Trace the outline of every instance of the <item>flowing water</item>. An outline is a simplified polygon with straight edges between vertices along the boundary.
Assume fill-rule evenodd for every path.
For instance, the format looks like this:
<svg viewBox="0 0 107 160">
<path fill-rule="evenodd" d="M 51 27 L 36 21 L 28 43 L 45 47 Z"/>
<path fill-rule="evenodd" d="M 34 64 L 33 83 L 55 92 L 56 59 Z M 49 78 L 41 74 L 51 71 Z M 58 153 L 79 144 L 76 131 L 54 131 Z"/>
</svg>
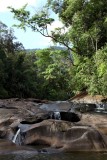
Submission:
<svg viewBox="0 0 107 160">
<path fill-rule="evenodd" d="M 60 112 L 56 111 L 58 112 L 54 112 L 54 119 L 59 120 L 61 120 L 61 117 Z"/>
<path fill-rule="evenodd" d="M 19 139 L 20 134 L 20 128 L 19 128 L 14 137 L 12 141 L 14 143 L 16 143 L 17 139 Z M 20 141 L 21 140 L 19 140 L 19 141 Z"/>
<path fill-rule="evenodd" d="M 78 152 L 67 154 L 60 153 L 58 154 L 34 154 L 30 153 L 32 154 L 26 152 L 25 154 L 24 152 L 21 154 L 4 154 L 6 155 L 1 154 L 0 156 L 0 160 L 107 160 L 107 153 L 78 153 Z"/>
<path fill-rule="evenodd" d="M 98 113 L 107 113 L 107 104 L 101 103 L 103 104 L 96 104 L 96 109 L 94 110 Z"/>
</svg>

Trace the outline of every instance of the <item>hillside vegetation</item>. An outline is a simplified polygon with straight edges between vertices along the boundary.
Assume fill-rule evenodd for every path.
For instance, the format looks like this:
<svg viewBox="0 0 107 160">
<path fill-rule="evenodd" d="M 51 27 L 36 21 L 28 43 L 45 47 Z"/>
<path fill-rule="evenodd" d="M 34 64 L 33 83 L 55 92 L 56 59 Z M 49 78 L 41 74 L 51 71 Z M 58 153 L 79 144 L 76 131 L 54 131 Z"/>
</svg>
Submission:
<svg viewBox="0 0 107 160">
<path fill-rule="evenodd" d="M 54 43 L 58 43 L 66 47 L 66 50 L 56 49 L 53 47 L 45 49 L 33 51 L 28 53 L 24 50 L 23 45 L 18 42 L 14 42 L 14 35 L 12 30 L 8 29 L 6 25 L 1 22 L 0 25 L 0 77 L 0 98 L 15 97 L 34 97 L 42 99 L 46 99 L 57 100 L 59 99 L 64 100 L 69 98 L 81 91 L 86 91 L 90 94 L 95 95 L 107 95 L 107 4 L 105 0 L 98 0 L 96 4 L 96 0 L 51 0 L 47 0 L 47 3 L 39 13 L 36 13 L 32 16 L 29 11 L 26 10 L 26 5 L 22 8 L 17 10 L 13 8 L 10 9 L 16 19 L 19 20 L 20 24 L 15 26 L 17 26 L 25 30 L 27 26 L 32 29 L 32 31 L 41 33 L 44 37 L 51 37 Z M 54 31 L 48 32 L 48 25 L 51 25 L 55 20 L 47 13 L 51 10 L 57 14 L 64 25 L 64 28 L 56 28 Z"/>
</svg>

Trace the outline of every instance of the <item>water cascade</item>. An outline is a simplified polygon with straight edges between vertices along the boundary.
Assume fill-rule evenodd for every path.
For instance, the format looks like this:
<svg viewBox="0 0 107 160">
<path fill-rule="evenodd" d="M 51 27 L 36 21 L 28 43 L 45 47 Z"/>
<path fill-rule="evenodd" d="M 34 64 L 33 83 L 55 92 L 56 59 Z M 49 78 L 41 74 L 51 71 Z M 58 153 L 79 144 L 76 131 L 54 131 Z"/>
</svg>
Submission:
<svg viewBox="0 0 107 160">
<path fill-rule="evenodd" d="M 96 112 L 105 112 L 105 109 L 104 104 L 96 104 Z"/>
<path fill-rule="evenodd" d="M 54 119 L 59 120 L 61 120 L 61 117 L 60 112 L 56 111 L 58 112 L 54 112 Z"/>
<path fill-rule="evenodd" d="M 12 142 L 18 144 L 16 143 L 20 144 L 20 128 L 19 128 L 16 133 L 12 141 Z"/>
</svg>

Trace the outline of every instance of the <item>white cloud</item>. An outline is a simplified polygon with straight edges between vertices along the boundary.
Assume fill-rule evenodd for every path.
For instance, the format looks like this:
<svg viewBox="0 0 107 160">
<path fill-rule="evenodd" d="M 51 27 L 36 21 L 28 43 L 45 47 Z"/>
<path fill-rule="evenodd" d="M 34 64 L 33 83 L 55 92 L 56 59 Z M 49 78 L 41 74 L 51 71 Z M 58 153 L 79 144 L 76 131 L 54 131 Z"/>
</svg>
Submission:
<svg viewBox="0 0 107 160">
<path fill-rule="evenodd" d="M 50 25 L 48 25 L 48 31 L 50 32 L 54 30 L 56 28 L 62 28 L 61 31 L 62 33 L 66 33 L 67 32 L 69 28 L 64 27 L 64 25 L 61 21 L 57 20 L 56 20 Z"/>
<path fill-rule="evenodd" d="M 54 30 L 54 29 L 59 27 L 63 27 L 63 25 L 61 21 L 57 20 L 56 20 L 50 25 L 48 25 L 48 30 L 50 31 Z"/>
<path fill-rule="evenodd" d="M 37 4 L 40 0 L 0 0 L 0 12 L 4 12 L 9 11 L 7 7 L 10 6 L 14 7 L 16 9 L 21 7 L 26 4 L 28 4 L 30 6 L 36 6 Z"/>
</svg>

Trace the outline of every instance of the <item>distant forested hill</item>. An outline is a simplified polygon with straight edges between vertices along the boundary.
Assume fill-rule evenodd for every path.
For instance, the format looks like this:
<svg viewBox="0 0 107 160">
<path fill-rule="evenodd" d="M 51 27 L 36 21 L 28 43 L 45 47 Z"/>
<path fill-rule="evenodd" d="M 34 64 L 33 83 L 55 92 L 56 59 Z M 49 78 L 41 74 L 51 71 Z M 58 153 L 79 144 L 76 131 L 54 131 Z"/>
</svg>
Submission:
<svg viewBox="0 0 107 160">
<path fill-rule="evenodd" d="M 67 50 L 67 48 L 66 47 L 56 46 L 50 46 L 49 48 L 57 50 Z M 42 50 L 39 48 L 36 48 L 32 49 L 26 49 L 26 52 L 29 53 L 34 52 L 38 50 Z"/>
</svg>

